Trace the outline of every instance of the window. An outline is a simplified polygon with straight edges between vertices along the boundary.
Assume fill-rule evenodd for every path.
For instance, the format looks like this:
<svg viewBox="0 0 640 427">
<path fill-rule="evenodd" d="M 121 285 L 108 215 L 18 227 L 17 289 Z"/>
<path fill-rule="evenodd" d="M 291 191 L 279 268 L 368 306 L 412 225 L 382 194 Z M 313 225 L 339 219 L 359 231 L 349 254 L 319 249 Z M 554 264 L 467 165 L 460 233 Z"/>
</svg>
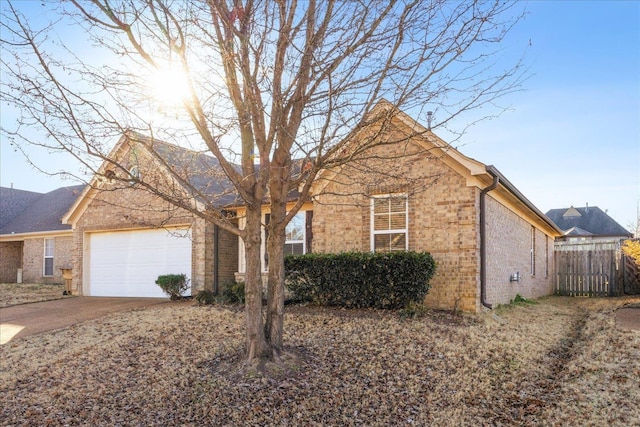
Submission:
<svg viewBox="0 0 640 427">
<path fill-rule="evenodd" d="M 530 261 L 531 265 L 530 268 L 531 272 L 531 276 L 535 276 L 536 273 L 535 268 L 535 243 L 536 245 L 535 227 L 531 225 L 531 248 Z"/>
<path fill-rule="evenodd" d="M 54 245 L 54 239 L 44 239 L 44 275 L 49 277 L 53 276 L 53 267 Z"/>
<path fill-rule="evenodd" d="M 408 246 L 407 230 L 408 214 L 408 201 L 406 195 L 403 194 L 399 195 L 392 195 L 376 196 L 371 199 L 371 250 L 375 252 L 398 251 L 402 251 L 407 250 Z"/>
<path fill-rule="evenodd" d="M 129 173 L 131 178 L 130 179 L 130 183 L 135 183 L 135 182 L 140 180 L 140 171 L 138 166 L 137 165 L 130 168 Z"/>
<path fill-rule="evenodd" d="M 298 212 L 291 220 L 288 224 L 285 231 L 286 239 L 284 250 L 284 255 L 301 255 L 305 253 L 305 212 Z"/>
<path fill-rule="evenodd" d="M 285 236 L 284 255 L 301 255 L 307 253 L 310 247 L 310 243 L 306 240 L 308 236 L 306 232 L 307 221 L 306 220 L 309 211 L 301 211 L 295 215 L 287 225 L 285 229 Z M 269 230 L 268 226 L 270 222 L 270 214 L 266 213 L 264 216 L 263 238 L 261 250 L 263 257 L 262 269 L 265 273 L 268 269 L 269 262 L 266 244 L 269 237 Z M 244 252 L 240 253 L 240 263 L 244 262 Z M 241 240 L 240 248 L 243 252 L 244 245 Z M 244 265 L 239 268 L 244 272 Z M 309 224 L 311 223 L 309 219 Z"/>
<path fill-rule="evenodd" d="M 549 239 L 548 235 L 545 235 L 545 278 L 548 278 L 549 274 Z"/>
</svg>

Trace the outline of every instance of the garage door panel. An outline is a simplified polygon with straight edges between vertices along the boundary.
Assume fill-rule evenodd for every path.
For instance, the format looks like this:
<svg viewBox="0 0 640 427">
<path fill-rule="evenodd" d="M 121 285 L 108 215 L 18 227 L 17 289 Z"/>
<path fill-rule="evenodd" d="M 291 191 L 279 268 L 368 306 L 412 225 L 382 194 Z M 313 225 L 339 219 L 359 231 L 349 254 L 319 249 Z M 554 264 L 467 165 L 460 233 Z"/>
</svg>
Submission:
<svg viewBox="0 0 640 427">
<path fill-rule="evenodd" d="M 189 232 L 184 238 L 184 229 L 177 233 L 171 233 L 166 230 L 136 230 L 104 233 L 92 233 L 89 238 L 89 294 L 96 296 L 162 297 L 167 297 L 155 283 L 158 276 L 165 274 L 186 274 L 189 278 L 191 271 L 191 253 L 192 243 Z M 190 288 L 185 294 L 190 296 Z"/>
</svg>

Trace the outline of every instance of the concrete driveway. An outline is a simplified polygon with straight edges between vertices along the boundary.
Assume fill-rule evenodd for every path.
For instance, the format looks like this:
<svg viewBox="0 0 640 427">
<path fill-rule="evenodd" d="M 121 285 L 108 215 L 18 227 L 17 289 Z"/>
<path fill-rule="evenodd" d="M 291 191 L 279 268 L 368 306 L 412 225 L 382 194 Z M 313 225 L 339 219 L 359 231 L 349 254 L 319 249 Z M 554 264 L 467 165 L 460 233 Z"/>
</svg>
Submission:
<svg viewBox="0 0 640 427">
<path fill-rule="evenodd" d="M 618 328 L 628 330 L 640 331 L 640 304 L 632 304 L 634 305 L 625 306 L 616 310 L 616 323 Z"/>
<path fill-rule="evenodd" d="M 155 306 L 162 304 L 170 304 L 170 300 L 166 298 L 123 298 L 101 297 L 75 297 L 43 302 L 24 304 L 4 308 L 0 308 L 0 345 L 15 339 L 67 327 L 89 320 L 98 318 L 111 313 Z"/>
</svg>

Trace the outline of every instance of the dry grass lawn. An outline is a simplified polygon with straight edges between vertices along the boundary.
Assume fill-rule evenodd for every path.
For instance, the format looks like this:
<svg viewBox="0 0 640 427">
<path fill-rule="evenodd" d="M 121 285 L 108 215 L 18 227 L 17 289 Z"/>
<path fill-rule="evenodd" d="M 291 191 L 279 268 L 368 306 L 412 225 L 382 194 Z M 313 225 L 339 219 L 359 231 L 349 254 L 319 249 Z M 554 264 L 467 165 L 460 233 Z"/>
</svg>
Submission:
<svg viewBox="0 0 640 427">
<path fill-rule="evenodd" d="M 626 426 L 640 424 L 640 333 L 616 329 L 614 309 L 639 299 L 577 299 L 550 297 L 531 305 L 526 304 L 500 308 L 492 315 L 464 316 L 434 311 L 419 319 L 402 319 L 397 312 L 340 310 L 305 307 L 289 308 L 284 322 L 288 349 L 302 356 L 296 373 L 277 379 L 235 377 L 234 370 L 242 356 L 244 314 L 241 310 L 215 306 L 199 307 L 188 302 L 112 315 L 63 330 L 10 342 L 0 348 L 0 425 L 10 426 L 44 425 L 99 426 L 302 425 L 306 426 L 379 425 L 563 425 Z"/>
<path fill-rule="evenodd" d="M 64 285 L 60 284 L 12 284 L 0 283 L 0 308 L 32 302 L 38 302 L 66 298 L 70 296 L 63 296 Z"/>
</svg>

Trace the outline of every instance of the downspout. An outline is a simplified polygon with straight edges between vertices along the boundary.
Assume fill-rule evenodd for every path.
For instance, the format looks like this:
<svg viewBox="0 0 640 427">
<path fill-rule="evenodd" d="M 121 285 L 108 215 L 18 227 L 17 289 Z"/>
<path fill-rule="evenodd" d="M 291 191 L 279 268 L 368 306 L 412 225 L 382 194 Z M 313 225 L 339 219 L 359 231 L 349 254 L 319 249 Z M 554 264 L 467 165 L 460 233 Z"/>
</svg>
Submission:
<svg viewBox="0 0 640 427">
<path fill-rule="evenodd" d="M 213 229 L 214 237 L 214 253 L 213 286 L 213 291 L 214 295 L 218 295 L 219 285 L 219 226 L 214 223 L 214 231 Z"/>
<path fill-rule="evenodd" d="M 481 297 L 481 304 L 488 309 L 492 309 L 492 305 L 486 301 L 486 289 L 487 285 L 486 280 L 487 263 L 486 248 L 486 194 L 496 188 L 499 183 L 499 177 L 491 170 L 492 166 L 488 166 L 486 169 L 489 174 L 493 176 L 493 183 L 481 191 L 480 196 L 480 283 L 481 287 L 480 291 Z"/>
</svg>

